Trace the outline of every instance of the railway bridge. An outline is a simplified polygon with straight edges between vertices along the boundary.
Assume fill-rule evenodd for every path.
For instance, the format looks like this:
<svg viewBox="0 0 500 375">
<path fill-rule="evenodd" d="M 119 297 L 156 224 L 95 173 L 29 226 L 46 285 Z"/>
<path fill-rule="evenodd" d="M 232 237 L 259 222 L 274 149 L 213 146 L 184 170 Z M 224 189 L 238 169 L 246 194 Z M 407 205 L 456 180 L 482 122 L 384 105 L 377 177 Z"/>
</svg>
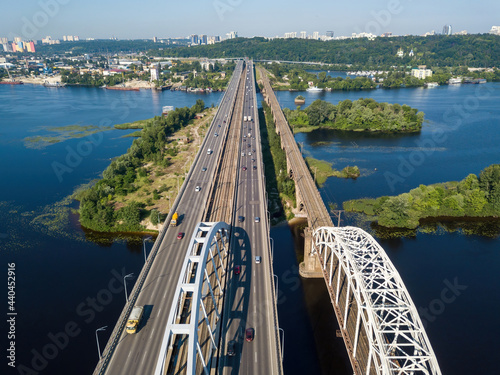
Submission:
<svg viewBox="0 0 500 375">
<path fill-rule="evenodd" d="M 441 374 L 437 360 L 415 306 L 400 276 L 382 247 L 367 233 L 359 228 L 351 227 L 335 227 L 318 191 L 270 84 L 266 70 L 259 68 L 263 88 L 262 93 L 272 112 L 276 131 L 281 140 L 281 146 L 286 154 L 287 172 L 295 183 L 296 199 L 298 211 L 307 217 L 308 226 L 305 230 L 304 263 L 300 265 L 300 274 L 305 277 L 323 277 L 325 281 L 353 369 L 354 374 L 413 374 Z"/>
</svg>

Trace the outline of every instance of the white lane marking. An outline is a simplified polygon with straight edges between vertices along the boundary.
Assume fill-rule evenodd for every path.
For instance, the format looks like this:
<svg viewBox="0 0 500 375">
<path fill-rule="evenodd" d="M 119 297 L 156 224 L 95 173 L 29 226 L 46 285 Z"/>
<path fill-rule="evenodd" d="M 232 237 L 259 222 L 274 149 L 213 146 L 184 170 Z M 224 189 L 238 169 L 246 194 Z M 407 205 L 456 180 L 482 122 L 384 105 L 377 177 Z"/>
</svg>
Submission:
<svg viewBox="0 0 500 375">
<path fill-rule="evenodd" d="M 255 356 L 255 361 L 257 364 L 257 352 L 254 352 Z"/>
</svg>

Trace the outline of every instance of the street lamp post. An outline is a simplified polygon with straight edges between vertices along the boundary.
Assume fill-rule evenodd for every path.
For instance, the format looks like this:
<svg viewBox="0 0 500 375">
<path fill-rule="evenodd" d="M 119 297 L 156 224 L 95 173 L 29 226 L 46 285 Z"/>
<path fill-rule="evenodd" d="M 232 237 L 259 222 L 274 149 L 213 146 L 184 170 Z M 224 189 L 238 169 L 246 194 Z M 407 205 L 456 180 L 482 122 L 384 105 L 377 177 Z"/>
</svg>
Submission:
<svg viewBox="0 0 500 375">
<path fill-rule="evenodd" d="M 282 333 L 282 340 L 281 351 L 282 357 L 281 359 L 283 363 L 284 349 L 284 331 L 283 329 L 278 327 L 278 328 Z"/>
<path fill-rule="evenodd" d="M 144 256 L 145 264 L 147 260 L 146 251 L 145 242 L 150 240 L 153 238 L 150 236 L 146 236 L 148 237 L 143 238 L 143 248 Z"/>
<path fill-rule="evenodd" d="M 127 292 L 126 279 L 133 276 L 133 273 L 131 273 L 123 277 L 124 286 L 126 301 L 128 304 L 128 296 Z"/>
<path fill-rule="evenodd" d="M 276 284 L 275 293 L 276 303 L 278 299 L 279 283 L 279 279 L 277 275 L 273 274 L 273 275 L 276 279 Z"/>
<path fill-rule="evenodd" d="M 102 358 L 101 354 L 100 349 L 99 343 L 98 336 L 97 332 L 100 331 L 102 331 L 106 329 L 108 327 L 106 326 L 99 328 L 95 331 L 97 346 L 99 358 L 100 361 Z"/>
</svg>

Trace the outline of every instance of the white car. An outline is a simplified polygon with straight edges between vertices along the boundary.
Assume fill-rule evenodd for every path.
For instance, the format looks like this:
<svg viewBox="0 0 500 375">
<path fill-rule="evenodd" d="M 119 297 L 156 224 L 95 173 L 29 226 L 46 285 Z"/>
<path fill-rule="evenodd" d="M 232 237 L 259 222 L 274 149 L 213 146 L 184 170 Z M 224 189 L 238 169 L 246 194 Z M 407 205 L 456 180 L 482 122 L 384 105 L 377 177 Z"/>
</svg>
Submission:
<svg viewBox="0 0 500 375">
<path fill-rule="evenodd" d="M 197 192 L 201 191 L 201 187 L 200 186 L 196 186 L 195 191 L 196 192 Z"/>
</svg>

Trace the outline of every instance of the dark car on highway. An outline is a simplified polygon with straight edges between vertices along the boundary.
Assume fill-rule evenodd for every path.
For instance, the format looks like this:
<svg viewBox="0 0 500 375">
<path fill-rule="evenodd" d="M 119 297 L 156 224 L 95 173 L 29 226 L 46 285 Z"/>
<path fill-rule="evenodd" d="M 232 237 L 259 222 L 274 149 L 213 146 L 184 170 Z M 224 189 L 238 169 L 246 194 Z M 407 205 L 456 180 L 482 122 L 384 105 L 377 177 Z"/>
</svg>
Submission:
<svg viewBox="0 0 500 375">
<path fill-rule="evenodd" d="M 247 331 L 246 332 L 245 337 L 247 342 L 249 342 L 253 341 L 254 337 L 254 330 L 253 328 L 249 328 L 245 330 Z"/>
</svg>

